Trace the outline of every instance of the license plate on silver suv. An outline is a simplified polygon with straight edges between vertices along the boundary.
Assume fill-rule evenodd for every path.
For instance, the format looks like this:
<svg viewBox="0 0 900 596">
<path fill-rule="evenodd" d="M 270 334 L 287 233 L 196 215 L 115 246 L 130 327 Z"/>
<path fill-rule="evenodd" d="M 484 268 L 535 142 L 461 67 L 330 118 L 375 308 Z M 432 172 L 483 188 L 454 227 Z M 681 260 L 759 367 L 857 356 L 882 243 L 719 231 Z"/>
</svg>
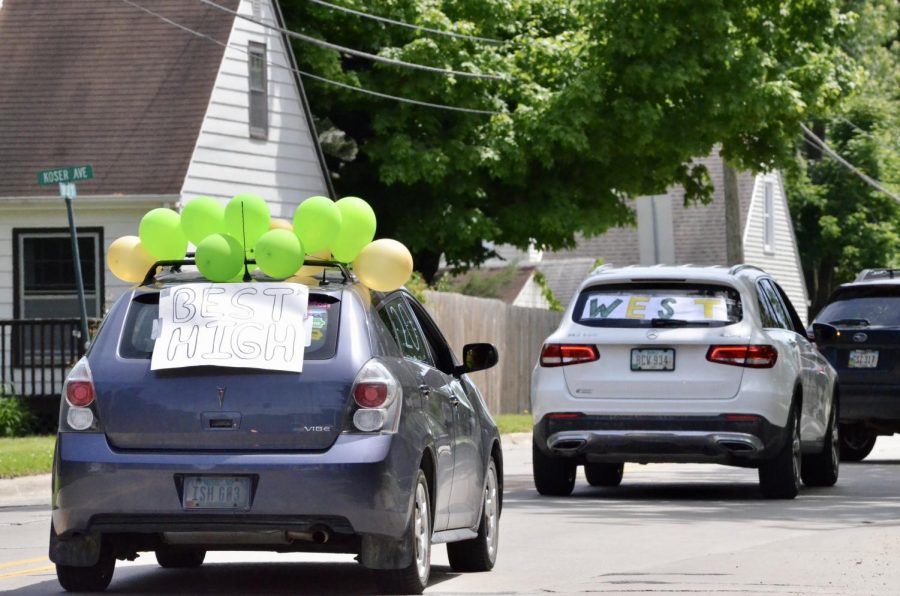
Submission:
<svg viewBox="0 0 900 596">
<path fill-rule="evenodd" d="M 675 349 L 631 349 L 631 371 L 673 371 L 675 363 Z"/>
<path fill-rule="evenodd" d="M 249 477 L 237 476 L 184 476 L 183 508 L 187 510 L 206 509 L 250 510 L 250 489 L 251 481 Z"/>
</svg>

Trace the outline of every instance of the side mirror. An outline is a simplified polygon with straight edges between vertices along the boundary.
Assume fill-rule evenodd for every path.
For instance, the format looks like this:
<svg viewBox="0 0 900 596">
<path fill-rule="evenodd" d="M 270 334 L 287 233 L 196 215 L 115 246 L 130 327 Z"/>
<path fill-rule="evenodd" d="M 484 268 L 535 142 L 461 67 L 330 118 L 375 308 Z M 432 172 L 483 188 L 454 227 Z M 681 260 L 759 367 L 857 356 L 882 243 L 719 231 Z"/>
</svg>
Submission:
<svg viewBox="0 0 900 596">
<path fill-rule="evenodd" d="M 837 337 L 838 331 L 834 326 L 822 323 L 814 323 L 812 326 L 813 340 L 816 344 L 833 341 Z"/>
<path fill-rule="evenodd" d="M 465 345 L 463 349 L 463 364 L 455 368 L 454 373 L 457 375 L 488 369 L 496 365 L 499 359 L 496 348 L 491 343 L 475 343 Z"/>
</svg>

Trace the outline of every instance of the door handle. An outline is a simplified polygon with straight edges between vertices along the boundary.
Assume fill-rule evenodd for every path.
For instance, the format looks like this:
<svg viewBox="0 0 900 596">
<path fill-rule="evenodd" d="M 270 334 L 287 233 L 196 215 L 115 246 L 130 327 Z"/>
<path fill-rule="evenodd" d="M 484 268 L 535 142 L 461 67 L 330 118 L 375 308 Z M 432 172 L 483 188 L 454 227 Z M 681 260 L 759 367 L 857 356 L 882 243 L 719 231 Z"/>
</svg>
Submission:
<svg viewBox="0 0 900 596">
<path fill-rule="evenodd" d="M 455 395 L 451 394 L 449 397 L 449 403 L 454 407 L 458 406 L 459 402 L 460 402 L 459 398 Z"/>
<path fill-rule="evenodd" d="M 422 384 L 420 386 L 419 384 L 419 389 L 422 395 L 426 398 L 430 396 L 430 389 L 428 385 Z"/>
</svg>

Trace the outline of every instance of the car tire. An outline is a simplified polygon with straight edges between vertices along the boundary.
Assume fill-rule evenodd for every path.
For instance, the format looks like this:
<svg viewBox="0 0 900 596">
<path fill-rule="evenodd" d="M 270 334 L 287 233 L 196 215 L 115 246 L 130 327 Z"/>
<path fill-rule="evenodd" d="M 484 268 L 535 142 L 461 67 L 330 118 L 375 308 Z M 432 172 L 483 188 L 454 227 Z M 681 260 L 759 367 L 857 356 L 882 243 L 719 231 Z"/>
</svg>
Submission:
<svg viewBox="0 0 900 596">
<path fill-rule="evenodd" d="M 874 447 L 877 437 L 876 433 L 865 428 L 859 425 L 846 425 L 842 424 L 840 427 L 840 458 L 842 461 L 857 462 L 861 461 L 868 456 Z"/>
<path fill-rule="evenodd" d="M 430 562 L 432 529 L 431 506 L 427 479 L 423 471 L 419 468 L 414 489 L 413 506 L 407 528 L 405 539 L 409 544 L 413 559 L 407 567 L 400 569 L 380 570 L 378 579 L 381 592 L 388 594 L 421 594 L 427 585 L 430 574 Z"/>
<path fill-rule="evenodd" d="M 109 586 L 114 572 L 116 560 L 111 547 L 105 543 L 101 546 L 100 554 L 96 564 L 86 567 L 82 567 L 56 564 L 56 571 L 58 582 L 66 591 L 79 592 L 98 592 L 103 591 Z"/>
<path fill-rule="evenodd" d="M 549 456 L 539 449 L 537 444 L 533 442 L 533 478 L 536 489 L 539 494 L 547 496 L 566 496 L 571 494 L 575 483 L 576 467 L 574 463 L 568 460 Z"/>
<path fill-rule="evenodd" d="M 624 463 L 589 463 L 584 465 L 584 470 L 587 481 L 591 486 L 602 487 L 614 487 L 620 485 L 623 477 Z"/>
<path fill-rule="evenodd" d="M 774 458 L 762 462 L 759 468 L 759 477 L 760 487 L 764 497 L 771 499 L 794 499 L 799 491 L 801 480 L 802 459 L 800 447 L 800 420 L 798 407 L 794 405 L 789 415 L 786 429 L 787 433 L 784 443 Z"/>
<path fill-rule="evenodd" d="M 165 547 L 155 550 L 155 556 L 157 561 L 160 566 L 164 568 L 199 568 L 203 563 L 206 555 L 206 551 L 201 549 Z"/>
<path fill-rule="evenodd" d="M 839 417 L 838 412 L 839 404 L 835 396 L 828 422 L 828 429 L 824 438 L 824 448 L 822 453 L 804 456 L 802 460 L 801 475 L 804 484 L 808 486 L 828 487 L 834 485 L 838 481 L 840 458 L 840 434 L 838 422 Z"/>
<path fill-rule="evenodd" d="M 487 475 L 482 506 L 482 514 L 476 538 L 447 544 L 447 552 L 450 565 L 454 571 L 463 572 L 481 572 L 491 570 L 494 566 L 497 556 L 500 507 L 500 495 L 495 462 L 491 458 L 486 473 Z"/>
</svg>

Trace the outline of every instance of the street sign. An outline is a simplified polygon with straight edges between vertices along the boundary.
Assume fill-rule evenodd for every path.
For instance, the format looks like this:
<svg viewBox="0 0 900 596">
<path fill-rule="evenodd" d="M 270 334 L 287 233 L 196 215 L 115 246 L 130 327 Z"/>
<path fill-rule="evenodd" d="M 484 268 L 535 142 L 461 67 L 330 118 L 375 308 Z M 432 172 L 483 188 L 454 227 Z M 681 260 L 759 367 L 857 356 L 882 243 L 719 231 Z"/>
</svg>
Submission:
<svg viewBox="0 0 900 596">
<path fill-rule="evenodd" d="M 73 183 L 90 179 L 94 176 L 91 164 L 83 166 L 65 167 L 51 169 L 38 172 L 37 179 L 39 185 L 55 185 L 61 183 Z"/>
</svg>

